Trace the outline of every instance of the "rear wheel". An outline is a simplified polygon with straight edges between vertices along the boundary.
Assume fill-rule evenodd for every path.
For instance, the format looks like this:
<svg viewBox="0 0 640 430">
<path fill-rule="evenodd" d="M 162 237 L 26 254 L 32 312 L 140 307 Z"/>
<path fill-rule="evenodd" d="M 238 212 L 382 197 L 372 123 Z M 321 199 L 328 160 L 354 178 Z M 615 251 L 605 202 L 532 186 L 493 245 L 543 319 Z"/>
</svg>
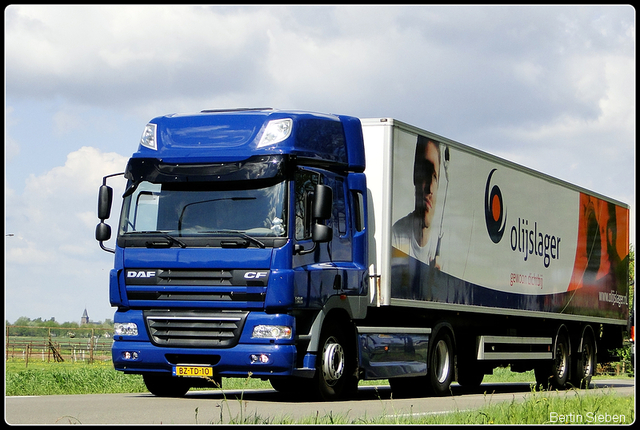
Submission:
<svg viewBox="0 0 640 430">
<path fill-rule="evenodd" d="M 431 391 L 438 396 L 450 394 L 450 385 L 454 378 L 454 362 L 453 343 L 450 336 L 447 332 L 443 332 L 437 335 L 433 344 L 430 349 L 428 365 L 428 373 Z"/>
<path fill-rule="evenodd" d="M 182 397 L 187 393 L 191 386 L 183 379 L 178 377 L 174 377 L 168 374 L 160 374 L 148 373 L 143 375 L 143 380 L 148 390 L 153 394 L 160 397 Z"/>
<path fill-rule="evenodd" d="M 589 386 L 592 377 L 595 373 L 596 365 L 596 346 L 592 336 L 593 335 L 586 333 L 582 340 L 582 349 L 580 352 L 576 352 L 574 361 L 575 365 L 572 374 L 572 383 L 575 387 L 586 388 Z"/>
<path fill-rule="evenodd" d="M 536 366 L 535 371 L 536 383 L 544 389 L 551 388 L 561 390 L 565 388 L 568 380 L 570 366 L 569 343 L 565 332 L 561 332 L 557 335 L 555 347 L 555 356 L 553 361 Z"/>
</svg>

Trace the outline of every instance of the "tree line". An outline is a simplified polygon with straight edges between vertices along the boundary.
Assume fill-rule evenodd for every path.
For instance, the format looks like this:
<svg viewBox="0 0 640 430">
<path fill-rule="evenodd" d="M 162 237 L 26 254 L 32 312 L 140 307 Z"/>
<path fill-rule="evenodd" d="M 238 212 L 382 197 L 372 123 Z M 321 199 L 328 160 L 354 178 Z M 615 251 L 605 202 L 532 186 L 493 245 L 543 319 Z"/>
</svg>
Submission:
<svg viewBox="0 0 640 430">
<path fill-rule="evenodd" d="M 58 323 L 53 317 L 49 320 L 43 320 L 42 318 L 32 319 L 22 316 L 12 323 L 5 319 L 5 326 L 8 330 L 9 336 L 47 336 L 50 331 L 53 336 L 65 336 L 78 333 L 78 337 L 85 337 L 85 330 L 87 333 L 91 329 L 109 330 L 113 329 L 113 321 L 107 318 L 104 322 L 92 323 L 81 325 L 76 322 L 70 322 Z"/>
</svg>

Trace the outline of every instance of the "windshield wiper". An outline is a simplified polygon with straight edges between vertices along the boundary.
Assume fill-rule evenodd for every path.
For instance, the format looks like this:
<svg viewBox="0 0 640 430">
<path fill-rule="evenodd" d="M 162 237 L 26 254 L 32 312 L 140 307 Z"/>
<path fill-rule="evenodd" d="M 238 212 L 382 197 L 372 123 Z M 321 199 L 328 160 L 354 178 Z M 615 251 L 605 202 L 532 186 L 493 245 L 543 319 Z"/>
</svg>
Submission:
<svg viewBox="0 0 640 430">
<path fill-rule="evenodd" d="M 201 231 L 198 233 L 213 234 L 231 234 L 236 235 L 248 240 L 256 245 L 261 248 L 265 248 L 265 244 L 256 238 L 249 235 L 241 231 L 233 230 L 229 230 L 223 229 L 221 230 L 217 230 Z"/>
<path fill-rule="evenodd" d="M 183 218 L 185 214 L 187 208 L 194 205 L 214 202 L 223 201 L 235 201 L 252 200 L 256 200 L 256 197 L 220 197 L 222 198 L 217 198 L 199 201 L 192 202 L 187 204 L 183 207 L 180 215 L 178 221 L 178 231 L 182 231 L 182 226 Z"/>
<path fill-rule="evenodd" d="M 169 240 L 169 243 L 163 242 L 164 243 L 147 242 L 147 246 L 157 247 L 158 246 L 169 246 L 173 243 L 177 244 L 182 248 L 186 248 L 187 246 L 185 243 L 172 236 L 167 233 L 162 231 L 157 230 L 155 231 L 135 231 L 124 233 L 127 234 L 153 234 L 160 235 Z"/>
</svg>

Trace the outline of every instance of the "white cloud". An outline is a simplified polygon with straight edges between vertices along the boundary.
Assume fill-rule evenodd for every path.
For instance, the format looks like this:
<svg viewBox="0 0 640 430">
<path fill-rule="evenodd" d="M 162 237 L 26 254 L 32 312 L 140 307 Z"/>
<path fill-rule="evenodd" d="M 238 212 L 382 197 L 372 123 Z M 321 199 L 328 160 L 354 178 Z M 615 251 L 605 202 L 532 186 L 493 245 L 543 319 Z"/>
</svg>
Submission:
<svg viewBox="0 0 640 430">
<path fill-rule="evenodd" d="M 23 240 L 8 241 L 6 261 L 13 264 L 38 264 L 38 262 L 55 261 L 61 257 L 60 246 L 67 244 L 91 246 L 85 253 L 89 256 L 96 246 L 93 236 L 93 229 L 97 223 L 96 207 L 97 203 L 97 191 L 104 175 L 123 171 L 126 164 L 126 157 L 113 153 L 103 153 L 91 147 L 84 147 L 68 155 L 66 165 L 56 167 L 40 176 L 31 175 L 21 196 L 11 192 L 7 197 L 7 231 L 18 236 Z M 123 189 L 123 179 L 112 181 L 120 186 L 115 189 Z M 89 222 L 89 213 L 93 213 L 94 219 L 93 227 Z"/>
<path fill-rule="evenodd" d="M 455 127 L 477 128 L 517 122 L 541 124 L 566 114 L 596 118 L 605 86 L 603 65 L 599 63 L 601 54 L 633 56 L 634 23 L 632 9 L 591 7 L 302 6 L 228 7 L 170 6 L 118 6 L 10 6 L 7 10 L 7 82 L 11 90 L 35 97 L 61 96 L 79 103 L 143 112 L 144 118 L 177 111 L 191 111 L 209 107 L 266 106 L 313 109 L 360 115 L 394 115 L 413 109 L 413 118 L 428 117 L 446 130 Z"/>
<path fill-rule="evenodd" d="M 108 284 L 107 274 L 112 258 L 100 250 L 94 236 L 95 226 L 98 222 L 96 213 L 97 191 L 104 175 L 123 171 L 126 164 L 126 158 L 115 153 L 104 153 L 92 147 L 83 147 L 68 155 L 66 163 L 38 176 L 31 175 L 22 194 L 18 195 L 12 191 L 5 196 L 7 209 L 6 220 L 7 232 L 14 235 L 6 238 L 5 260 L 6 270 L 5 294 L 8 302 L 13 304 L 7 310 L 7 318 L 11 321 L 22 315 L 34 317 L 28 309 L 48 305 L 62 320 L 76 320 L 75 314 L 66 314 L 71 303 L 65 303 L 63 298 L 70 294 L 81 300 L 92 302 L 94 309 L 105 308 L 102 319 L 108 317 L 108 302 L 105 298 Z M 111 181 L 117 197 L 124 186 L 123 178 Z M 87 303 L 74 303 L 76 311 Z M 120 202 L 116 197 L 114 207 L 119 208 Z M 98 295 L 88 293 L 98 291 Z"/>
<path fill-rule="evenodd" d="M 62 96 L 82 103 L 126 107 L 135 106 L 158 100 L 189 97 L 199 98 L 208 95 L 243 89 L 248 90 L 261 83 L 261 58 L 265 52 L 266 38 L 261 34 L 267 24 L 257 8 L 245 8 L 241 13 L 214 8 L 171 6 L 11 6 L 7 9 L 8 25 L 6 31 L 7 84 L 13 91 L 37 98 Z"/>
</svg>

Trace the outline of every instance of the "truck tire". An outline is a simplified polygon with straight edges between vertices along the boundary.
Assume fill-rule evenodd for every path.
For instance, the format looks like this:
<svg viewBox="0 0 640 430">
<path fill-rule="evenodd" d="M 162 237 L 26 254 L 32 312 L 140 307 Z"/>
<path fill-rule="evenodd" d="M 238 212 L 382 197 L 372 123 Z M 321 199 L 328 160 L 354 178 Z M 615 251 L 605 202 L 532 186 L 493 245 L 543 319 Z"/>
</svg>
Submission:
<svg viewBox="0 0 640 430">
<path fill-rule="evenodd" d="M 357 380 L 354 375 L 355 373 L 355 364 L 354 345 L 351 344 L 348 337 L 343 330 L 334 323 L 329 323 L 322 331 L 319 344 L 320 348 L 317 360 L 317 369 L 315 378 L 317 385 L 319 397 L 323 400 L 331 401 L 342 398 L 343 395 L 350 394 L 357 389 Z"/>
<path fill-rule="evenodd" d="M 595 373 L 596 366 L 597 362 L 595 341 L 590 333 L 586 333 L 582 339 L 582 352 L 576 352 L 572 361 L 575 363 L 573 368 L 571 381 L 574 386 L 581 388 L 588 388 L 592 377 Z"/>
<path fill-rule="evenodd" d="M 160 374 L 148 373 L 143 375 L 143 380 L 149 392 L 159 397 L 182 397 L 187 393 L 190 388 L 189 384 L 181 378 L 172 376 L 167 374 Z"/>
<path fill-rule="evenodd" d="M 536 380 L 536 385 L 545 389 L 554 389 L 561 390 L 565 389 L 567 385 L 570 366 L 570 352 L 568 338 L 564 332 L 560 332 L 557 336 L 555 346 L 555 358 L 551 361 L 547 361 L 535 367 L 534 371 Z"/>
<path fill-rule="evenodd" d="M 442 396 L 450 394 L 450 385 L 454 378 L 454 358 L 453 343 L 449 334 L 445 331 L 441 331 L 436 337 L 430 349 L 428 364 L 428 374 L 431 393 L 437 396 Z"/>
</svg>

